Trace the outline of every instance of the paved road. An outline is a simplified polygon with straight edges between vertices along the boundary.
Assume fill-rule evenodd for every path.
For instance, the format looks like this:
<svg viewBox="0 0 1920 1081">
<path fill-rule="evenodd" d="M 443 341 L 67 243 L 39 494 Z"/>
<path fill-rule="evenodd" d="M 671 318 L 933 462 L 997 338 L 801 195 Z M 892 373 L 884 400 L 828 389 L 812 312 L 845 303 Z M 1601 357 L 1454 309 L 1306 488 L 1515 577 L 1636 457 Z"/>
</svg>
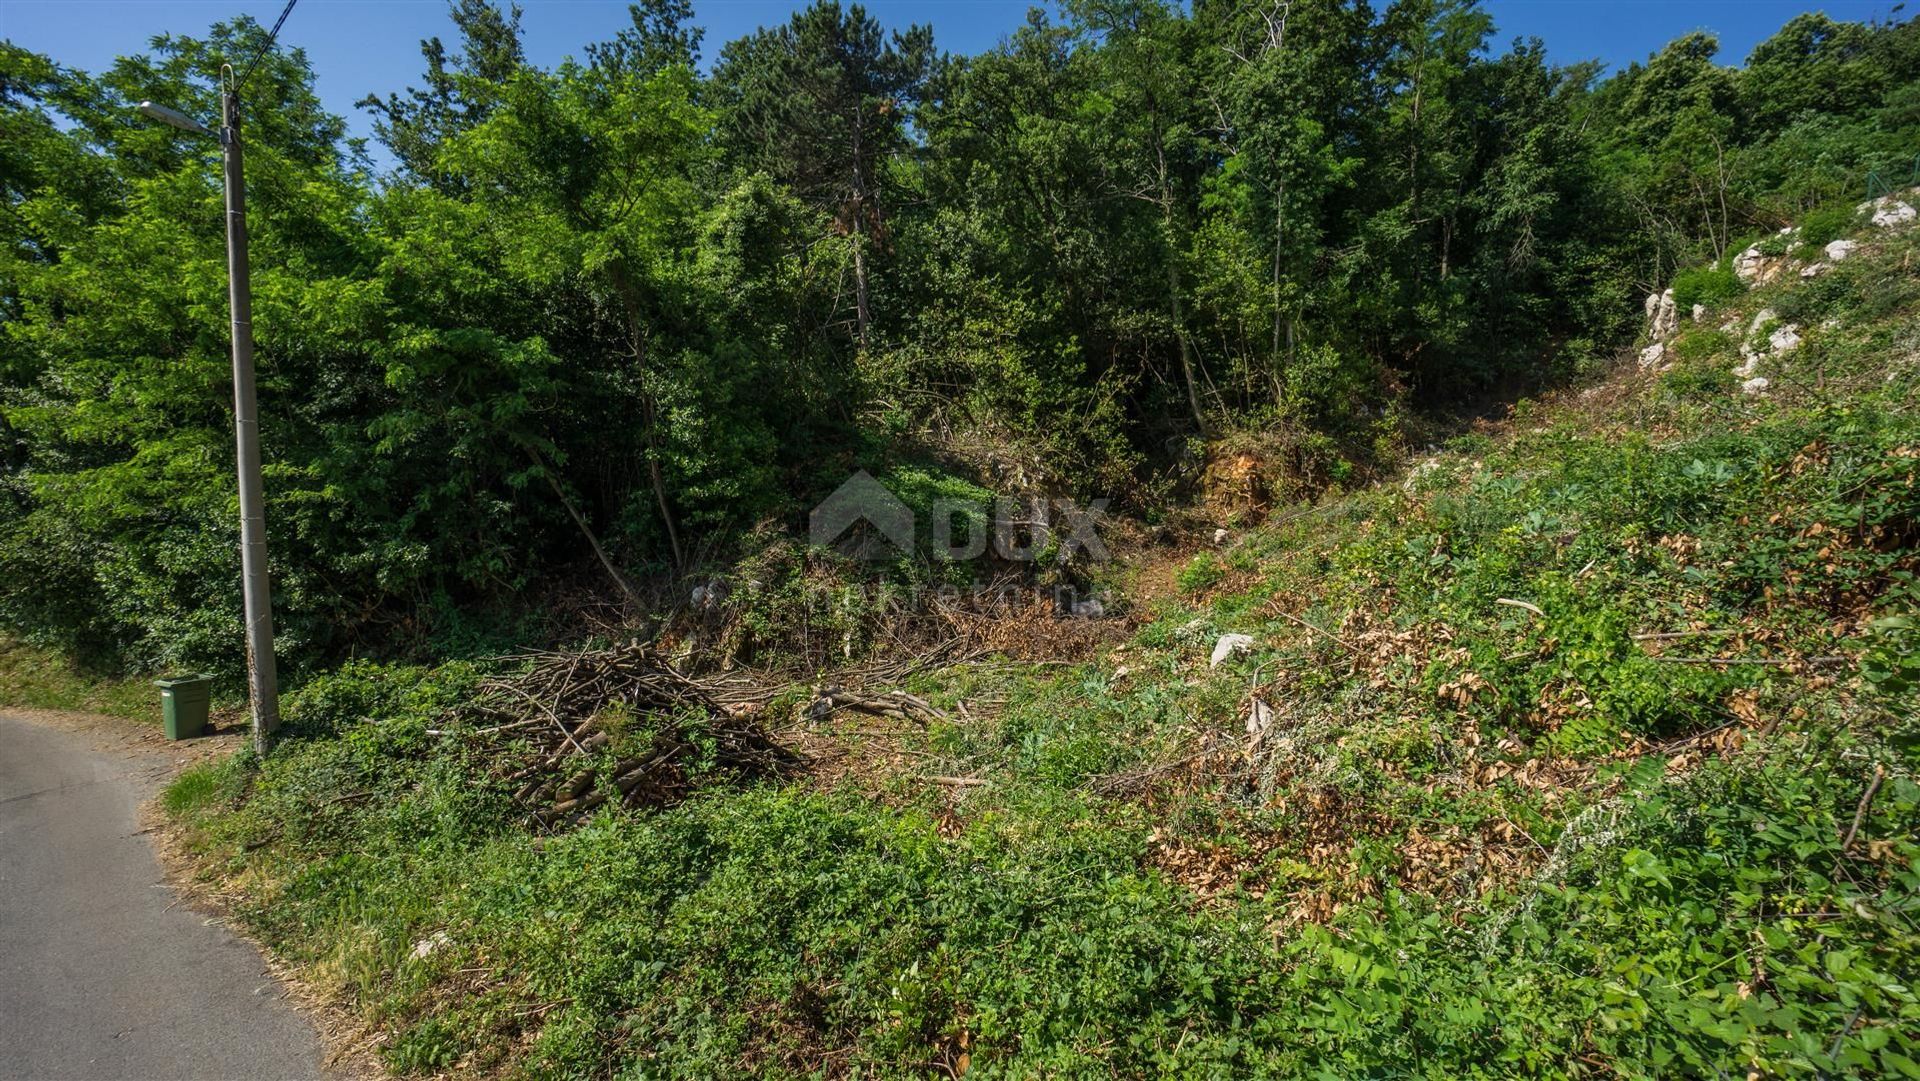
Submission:
<svg viewBox="0 0 1920 1081">
<path fill-rule="evenodd" d="M 287 1003 L 256 952 L 184 905 L 166 886 L 146 836 L 137 833 L 136 808 L 159 781 L 151 763 L 98 750 L 87 735 L 0 716 L 0 1078 L 247 1079 L 321 1077 L 321 1046 L 312 1025 Z"/>
</svg>

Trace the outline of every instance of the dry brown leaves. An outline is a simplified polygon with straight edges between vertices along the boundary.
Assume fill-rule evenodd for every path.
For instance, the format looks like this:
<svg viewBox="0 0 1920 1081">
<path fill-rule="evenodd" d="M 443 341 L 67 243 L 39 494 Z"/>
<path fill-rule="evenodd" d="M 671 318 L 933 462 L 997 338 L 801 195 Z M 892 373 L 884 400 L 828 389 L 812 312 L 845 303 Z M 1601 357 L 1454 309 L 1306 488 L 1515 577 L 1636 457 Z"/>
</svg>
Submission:
<svg viewBox="0 0 1920 1081">
<path fill-rule="evenodd" d="M 1130 617 L 1082 619 L 1063 619 L 1056 616 L 1051 598 L 1024 593 L 1007 596 L 1003 601 L 941 604 L 939 611 L 954 635 L 975 649 L 998 653 L 1015 660 L 1079 661 L 1085 659 L 1133 634 L 1136 622 Z"/>
</svg>

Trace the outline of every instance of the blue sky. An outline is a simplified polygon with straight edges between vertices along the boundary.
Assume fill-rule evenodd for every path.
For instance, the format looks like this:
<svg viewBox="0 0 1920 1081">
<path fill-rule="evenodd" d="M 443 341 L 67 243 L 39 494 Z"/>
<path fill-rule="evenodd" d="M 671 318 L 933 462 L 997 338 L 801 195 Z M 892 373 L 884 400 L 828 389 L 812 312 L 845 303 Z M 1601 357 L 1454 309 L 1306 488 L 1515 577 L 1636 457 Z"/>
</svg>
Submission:
<svg viewBox="0 0 1920 1081">
<path fill-rule="evenodd" d="M 1556 62 L 1598 58 L 1616 66 L 1643 58 L 1677 35 L 1696 29 L 1712 30 L 1722 39 L 1722 61 L 1735 63 L 1795 13 L 1821 9 L 1837 19 L 1886 18 L 1895 6 L 1890 2 L 1813 2 L 1809 0 L 1486 0 L 1502 43 L 1517 36 L 1541 37 Z M 305 48 L 314 66 L 320 95 L 330 109 L 347 117 L 354 134 L 370 134 L 367 119 L 352 103 L 367 93 L 399 91 L 416 81 L 422 66 L 417 43 L 426 36 L 451 34 L 445 0 L 301 0 L 281 34 L 281 42 Z M 284 0 L 0 0 L 0 36 L 73 67 L 95 72 L 109 65 L 115 56 L 141 50 L 150 37 L 163 32 L 199 33 L 214 21 L 244 12 L 271 26 Z M 886 25 L 932 22 L 939 48 L 973 53 L 991 46 L 1020 24 L 1031 0 L 867 0 L 865 7 Z M 525 41 L 531 59 L 544 65 L 581 52 L 584 43 L 605 39 L 627 23 L 626 0 L 523 0 Z M 801 3 L 791 0 L 695 0 L 696 21 L 707 28 L 706 54 L 710 60 L 722 44 L 763 25 L 781 22 Z"/>
</svg>

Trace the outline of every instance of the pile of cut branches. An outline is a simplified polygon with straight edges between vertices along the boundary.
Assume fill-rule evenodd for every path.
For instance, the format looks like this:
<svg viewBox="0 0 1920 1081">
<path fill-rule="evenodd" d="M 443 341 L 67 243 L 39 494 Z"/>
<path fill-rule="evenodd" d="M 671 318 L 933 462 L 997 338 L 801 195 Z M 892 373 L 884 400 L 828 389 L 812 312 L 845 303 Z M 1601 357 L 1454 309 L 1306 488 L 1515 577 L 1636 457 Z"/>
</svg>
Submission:
<svg viewBox="0 0 1920 1081">
<path fill-rule="evenodd" d="M 458 730 L 480 740 L 499 755 L 498 776 L 518 785 L 514 797 L 544 827 L 584 820 L 594 809 L 615 800 L 634 806 L 664 807 L 681 801 L 703 780 L 746 781 L 785 774 L 801 764 L 799 756 L 773 739 L 751 710 L 725 707 L 700 683 L 675 670 L 657 651 L 640 642 L 605 649 L 574 652 L 538 652 L 502 659 L 513 671 L 483 681 L 459 713 L 469 726 Z"/>
</svg>

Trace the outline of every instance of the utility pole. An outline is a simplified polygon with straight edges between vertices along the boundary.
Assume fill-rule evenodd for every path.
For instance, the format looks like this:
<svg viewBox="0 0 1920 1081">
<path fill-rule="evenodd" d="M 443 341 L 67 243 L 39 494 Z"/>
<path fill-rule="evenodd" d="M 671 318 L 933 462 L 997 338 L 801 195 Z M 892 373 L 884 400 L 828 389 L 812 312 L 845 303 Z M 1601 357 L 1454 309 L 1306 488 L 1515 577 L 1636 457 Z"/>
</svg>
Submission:
<svg viewBox="0 0 1920 1081">
<path fill-rule="evenodd" d="M 280 724 L 265 528 L 265 515 L 251 323 L 251 296 L 238 94 L 231 87 L 223 92 L 220 140 L 223 148 L 231 326 L 231 345 L 240 515 L 244 606 L 246 626 L 250 699 L 256 750 L 265 753 L 270 735 Z"/>
<path fill-rule="evenodd" d="M 231 342 L 244 604 L 253 731 L 256 749 L 264 754 L 271 733 L 279 726 L 279 711 L 264 520 L 265 515 L 251 323 L 250 282 L 245 213 L 245 199 L 237 90 L 229 83 L 222 92 L 222 125 L 218 135 L 223 154 L 231 326 Z M 196 134 L 215 134 L 202 124 L 174 110 L 149 101 L 139 104 L 141 114 Z"/>
</svg>

